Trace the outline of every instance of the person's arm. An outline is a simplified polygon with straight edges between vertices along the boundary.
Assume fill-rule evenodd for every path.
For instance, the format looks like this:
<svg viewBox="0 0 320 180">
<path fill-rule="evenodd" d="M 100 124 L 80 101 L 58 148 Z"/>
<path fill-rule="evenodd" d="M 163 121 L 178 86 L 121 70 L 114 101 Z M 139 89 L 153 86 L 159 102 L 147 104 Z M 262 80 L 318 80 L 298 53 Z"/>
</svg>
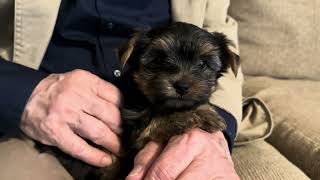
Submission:
<svg viewBox="0 0 320 180">
<path fill-rule="evenodd" d="M 0 124 L 0 132 L 7 133 L 5 132 L 13 131 L 17 132 L 19 129 L 20 119 L 26 103 L 34 88 L 41 80 L 47 76 L 47 74 L 43 72 L 39 71 L 20 65 L 10 62 L 6 61 L 0 57 Z"/>
<path fill-rule="evenodd" d="M 0 59 L 0 135 L 22 130 L 27 136 L 44 144 L 55 146 L 69 154 L 90 164 L 97 166 L 105 166 L 111 164 L 112 161 L 110 155 L 86 143 L 78 134 L 106 148 L 111 152 L 118 155 L 120 151 L 120 140 L 115 132 L 119 132 L 120 114 L 118 108 L 120 100 L 120 93 L 117 88 L 86 71 L 78 70 L 62 74 L 48 74 L 19 65 Z"/>
</svg>

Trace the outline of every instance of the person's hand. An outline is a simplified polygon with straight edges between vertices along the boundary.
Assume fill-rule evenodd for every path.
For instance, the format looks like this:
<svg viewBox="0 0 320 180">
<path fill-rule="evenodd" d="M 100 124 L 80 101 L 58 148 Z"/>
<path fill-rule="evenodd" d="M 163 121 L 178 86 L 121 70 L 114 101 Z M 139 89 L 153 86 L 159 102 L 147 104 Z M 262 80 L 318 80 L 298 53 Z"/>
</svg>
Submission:
<svg viewBox="0 0 320 180">
<path fill-rule="evenodd" d="M 120 103 L 120 92 L 116 87 L 109 83 L 86 71 L 80 70 L 76 70 L 62 74 L 53 74 L 44 79 L 37 85 L 29 99 L 23 112 L 20 127 L 25 134 L 38 141 L 44 144 L 55 146 L 67 153 L 90 164 L 101 167 L 112 164 L 112 160 L 110 155 L 88 144 L 83 138 L 90 140 L 94 143 L 102 146 L 114 154 L 118 155 L 120 151 L 120 140 L 117 134 L 121 132 L 120 125 L 120 113 L 118 108 Z"/>
<path fill-rule="evenodd" d="M 215 180 L 219 179 L 236 180 L 240 180 L 234 169 L 234 166 L 229 152 L 227 143 L 223 135 L 220 131 L 216 133 L 210 134 L 199 129 L 194 129 L 185 134 L 171 138 L 166 147 L 162 150 L 161 146 L 153 142 L 148 143 L 143 150 L 138 153 L 135 159 L 134 168 L 125 180 L 172 180 L 176 179 L 181 180 Z"/>
</svg>

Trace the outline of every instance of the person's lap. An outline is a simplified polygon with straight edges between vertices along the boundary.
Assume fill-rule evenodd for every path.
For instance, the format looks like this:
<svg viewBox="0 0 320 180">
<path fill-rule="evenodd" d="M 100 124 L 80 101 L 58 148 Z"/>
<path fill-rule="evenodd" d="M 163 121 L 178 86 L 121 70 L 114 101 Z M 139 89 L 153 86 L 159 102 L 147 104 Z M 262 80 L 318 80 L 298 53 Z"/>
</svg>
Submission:
<svg viewBox="0 0 320 180">
<path fill-rule="evenodd" d="M 34 146 L 34 142 L 31 140 L 15 138 L 0 138 L 0 179 L 3 180 L 66 180 L 72 180 L 72 177 L 68 173 L 58 161 L 57 159 L 50 155 L 45 153 L 40 153 L 36 150 Z"/>
</svg>

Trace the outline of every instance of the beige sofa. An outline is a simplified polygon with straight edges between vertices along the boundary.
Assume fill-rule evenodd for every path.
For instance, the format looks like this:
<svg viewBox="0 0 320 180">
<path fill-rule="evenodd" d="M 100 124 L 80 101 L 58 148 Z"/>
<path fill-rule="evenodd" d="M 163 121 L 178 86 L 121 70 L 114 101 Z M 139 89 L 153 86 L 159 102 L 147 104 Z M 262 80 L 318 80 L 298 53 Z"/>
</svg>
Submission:
<svg viewBox="0 0 320 180">
<path fill-rule="evenodd" d="M 272 114 L 274 124 L 272 133 L 266 141 L 261 140 L 244 145 L 235 147 L 233 153 L 233 157 L 236 169 L 241 178 L 245 180 L 279 180 L 283 179 L 287 180 L 320 179 L 320 60 L 319 56 L 320 50 L 320 0 L 231 0 L 229 14 L 236 19 L 239 25 L 239 34 L 240 50 L 242 61 L 242 68 L 245 75 L 245 80 L 243 92 L 244 97 L 255 96 L 263 100 Z M 41 174 L 56 173 L 43 171 L 39 169 L 26 169 L 25 173 L 30 175 L 30 172 L 37 171 Z M 256 115 L 257 109 L 253 106 L 249 114 Z M 23 166 L 29 166 L 30 159 L 25 159 L 26 164 L 19 163 Z M 37 167 L 54 169 L 49 167 L 41 164 Z M 50 157 L 43 155 L 36 157 L 45 159 Z M 1 13 L 6 14 L 7 9 L 0 9 Z M 252 131 L 246 131 L 247 135 L 252 135 Z M 225 0 L 218 0 L 214 2 L 228 2 Z M 11 168 L 7 163 L 4 168 Z M 0 20 L 0 24 L 8 23 Z M 192 11 L 182 11 L 187 13 Z M 242 122 L 241 126 L 246 125 Z"/>
<path fill-rule="evenodd" d="M 301 1 L 287 0 L 231 0 L 230 14 L 239 23 L 239 32 L 240 52 L 242 60 L 242 66 L 245 77 L 243 92 L 244 97 L 255 96 L 263 100 L 272 114 L 274 125 L 272 135 L 264 141 L 252 143 L 234 148 L 233 157 L 237 171 L 242 179 L 249 180 L 257 180 L 261 179 L 274 180 L 284 179 L 295 180 L 311 179 L 316 180 L 320 179 L 320 0 Z"/>
</svg>

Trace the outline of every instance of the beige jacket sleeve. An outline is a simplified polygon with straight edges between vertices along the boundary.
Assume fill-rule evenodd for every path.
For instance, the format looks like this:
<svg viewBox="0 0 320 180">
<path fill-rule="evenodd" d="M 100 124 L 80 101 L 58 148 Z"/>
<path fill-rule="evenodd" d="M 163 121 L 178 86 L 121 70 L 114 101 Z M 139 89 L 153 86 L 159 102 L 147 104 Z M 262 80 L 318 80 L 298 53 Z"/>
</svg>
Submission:
<svg viewBox="0 0 320 180">
<path fill-rule="evenodd" d="M 0 0 L 0 57 L 6 60 L 12 59 L 13 45 L 13 35 L 14 29 L 13 31 L 14 23 L 14 1 L 12 0 Z"/>
<path fill-rule="evenodd" d="M 40 65 L 51 37 L 55 24 L 61 0 L 35 0 L 31 1 L 19 0 L 0 0 L 0 57 L 18 64 L 20 64 L 37 70 Z"/>
<path fill-rule="evenodd" d="M 229 6 L 229 0 L 173 0 L 171 6 L 172 4 L 172 15 L 174 21 L 179 21 L 186 22 L 194 24 L 211 32 L 221 32 L 225 34 L 233 43 L 230 49 L 237 54 L 239 54 L 237 30 L 237 24 L 234 19 L 233 19 L 227 15 L 227 11 Z M 237 76 L 234 75 L 230 68 L 218 81 L 218 86 L 216 91 L 212 95 L 210 99 L 211 103 L 216 105 L 232 114 L 236 118 L 238 127 L 242 119 L 242 91 L 243 75 L 240 67 Z"/>
</svg>

